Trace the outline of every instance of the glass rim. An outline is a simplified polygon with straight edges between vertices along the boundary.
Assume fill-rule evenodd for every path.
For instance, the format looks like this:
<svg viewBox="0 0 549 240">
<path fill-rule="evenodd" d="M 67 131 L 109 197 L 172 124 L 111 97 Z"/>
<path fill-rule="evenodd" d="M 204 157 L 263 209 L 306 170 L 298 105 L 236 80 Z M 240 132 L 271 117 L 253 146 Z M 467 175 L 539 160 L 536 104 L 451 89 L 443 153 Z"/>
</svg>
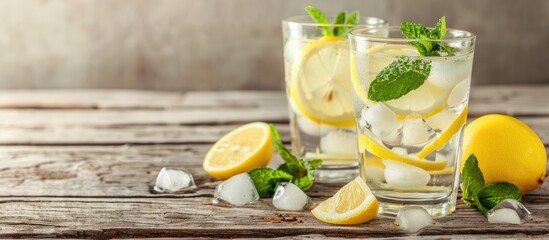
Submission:
<svg viewBox="0 0 549 240">
<path fill-rule="evenodd" d="M 328 24 L 324 24 L 316 23 L 310 16 L 306 15 L 298 15 L 300 16 L 295 16 L 287 18 L 281 21 L 285 24 L 302 26 L 321 27 L 325 26 L 334 27 L 366 27 L 377 26 L 382 27 L 389 23 L 385 19 L 376 17 L 363 16 L 359 17 L 360 20 L 358 24 L 355 25 L 351 24 L 334 24 L 330 23 Z"/>
<path fill-rule="evenodd" d="M 457 33 L 455 37 L 438 40 L 428 39 L 410 39 L 403 37 L 387 37 L 371 35 L 366 33 L 372 30 L 381 30 L 396 31 L 400 32 L 400 26 L 380 26 L 378 27 L 368 27 L 360 28 L 352 30 L 348 33 L 349 37 L 356 40 L 362 40 L 374 42 L 399 43 L 405 43 L 417 41 L 428 42 L 436 42 L 440 43 L 449 42 L 464 42 L 473 41 L 476 39 L 476 35 L 468 31 L 450 28 L 447 28 L 447 37 L 449 32 Z M 433 28 L 428 27 L 427 29 L 432 30 Z"/>
</svg>

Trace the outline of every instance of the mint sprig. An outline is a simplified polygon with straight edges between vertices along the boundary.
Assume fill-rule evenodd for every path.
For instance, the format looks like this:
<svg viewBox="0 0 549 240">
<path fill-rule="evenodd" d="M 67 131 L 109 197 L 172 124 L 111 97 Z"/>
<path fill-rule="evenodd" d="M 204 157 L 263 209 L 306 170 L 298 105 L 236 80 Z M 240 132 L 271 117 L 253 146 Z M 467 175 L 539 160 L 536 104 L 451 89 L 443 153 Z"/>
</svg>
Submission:
<svg viewBox="0 0 549 240">
<path fill-rule="evenodd" d="M 346 36 L 351 29 L 353 25 L 357 25 L 359 21 L 359 11 L 354 11 L 350 13 L 345 12 L 341 12 L 335 17 L 334 22 L 335 25 L 350 25 L 348 26 L 335 26 L 332 28 L 329 26 L 319 26 L 323 31 L 323 36 L 337 36 L 342 37 Z M 326 25 L 330 24 L 329 20 L 323 12 L 313 6 L 309 6 L 305 9 L 309 15 L 316 23 L 321 24 L 326 24 Z"/>
<path fill-rule="evenodd" d="M 371 84 L 368 91 L 368 98 L 371 100 L 381 102 L 397 99 L 407 93 L 420 87 L 428 77 L 430 73 L 431 67 L 430 63 L 419 59 L 414 60 L 408 57 L 400 57 L 386 67 L 379 73 Z"/>
<path fill-rule="evenodd" d="M 491 209 L 505 199 L 513 199 L 520 201 L 522 197 L 520 190 L 513 184 L 506 182 L 498 182 L 485 184 L 485 181 L 482 173 L 478 165 L 478 161 L 475 155 L 471 154 L 466 161 L 462 173 L 463 182 L 461 185 L 462 193 L 462 199 L 467 206 L 478 209 L 485 214 Z"/>
<path fill-rule="evenodd" d="M 277 169 L 265 168 L 258 168 L 250 170 L 248 173 L 252 179 L 260 196 L 264 198 L 273 196 L 277 185 L 283 182 L 291 182 L 300 188 L 301 190 L 306 191 L 311 188 L 314 182 L 314 171 L 322 164 L 322 160 L 309 160 L 299 159 L 286 148 L 282 142 L 278 131 L 274 125 L 270 123 L 273 144 L 275 149 L 284 161 Z"/>
<path fill-rule="evenodd" d="M 397 99 L 420 87 L 428 77 L 430 73 L 431 65 L 430 61 L 420 58 L 419 59 L 406 56 L 402 56 L 384 68 L 376 77 L 372 82 L 368 91 L 368 99 L 373 101 L 382 102 Z M 442 17 L 437 23 L 435 27 L 431 30 L 420 24 L 409 22 L 403 22 L 401 25 L 401 31 L 404 36 L 409 39 L 413 39 L 417 40 L 407 43 L 416 47 L 420 56 L 431 56 L 454 55 L 453 50 L 449 47 L 430 40 L 443 40 L 446 34 L 446 24 L 445 17 Z"/>
<path fill-rule="evenodd" d="M 404 36 L 409 39 L 420 39 L 420 41 L 413 41 L 409 42 L 409 44 L 416 47 L 418 51 L 421 56 L 451 56 L 455 54 L 452 48 L 441 43 L 432 41 L 433 40 L 443 40 L 446 34 L 446 22 L 445 17 L 441 17 L 438 21 L 434 28 L 431 30 L 429 30 L 425 27 L 423 25 L 411 22 L 405 22 L 401 23 L 401 31 Z"/>
</svg>

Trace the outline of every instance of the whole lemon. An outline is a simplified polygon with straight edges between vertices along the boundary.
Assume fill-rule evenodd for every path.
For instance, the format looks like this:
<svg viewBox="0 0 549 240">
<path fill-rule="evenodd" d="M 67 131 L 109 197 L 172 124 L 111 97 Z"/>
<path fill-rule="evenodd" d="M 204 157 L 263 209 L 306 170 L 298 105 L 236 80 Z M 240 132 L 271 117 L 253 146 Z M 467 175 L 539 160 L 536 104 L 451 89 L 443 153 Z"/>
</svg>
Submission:
<svg viewBox="0 0 549 240">
<path fill-rule="evenodd" d="M 540 187 L 546 177 L 547 154 L 544 145 L 541 140 L 532 129 L 518 119 L 509 116 L 494 114 L 486 115 L 475 120 L 466 127 L 464 136 L 463 157 L 461 164 L 461 170 L 470 154 L 475 154 L 478 160 L 479 166 L 487 183 L 492 182 L 508 182 L 517 186 L 523 194 L 530 192 Z"/>
</svg>

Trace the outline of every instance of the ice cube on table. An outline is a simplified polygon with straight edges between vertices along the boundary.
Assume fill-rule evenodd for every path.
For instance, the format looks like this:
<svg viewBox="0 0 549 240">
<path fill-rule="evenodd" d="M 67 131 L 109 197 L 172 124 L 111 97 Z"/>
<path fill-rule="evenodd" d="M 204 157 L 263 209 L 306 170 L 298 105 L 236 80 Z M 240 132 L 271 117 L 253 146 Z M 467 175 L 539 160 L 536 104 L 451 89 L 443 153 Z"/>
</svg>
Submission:
<svg viewBox="0 0 549 240">
<path fill-rule="evenodd" d="M 449 89 L 455 86 L 459 82 L 469 77 L 470 77 L 472 66 L 472 61 L 468 60 L 464 61 L 458 61 L 450 60 L 446 61 L 443 60 L 439 61 L 433 61 L 431 64 L 431 69 L 430 74 L 426 82 L 435 86 L 445 89 Z"/>
<path fill-rule="evenodd" d="M 468 98 L 469 92 L 470 82 L 470 78 L 466 78 L 468 79 L 463 80 L 456 85 L 451 92 L 448 98 L 447 103 L 450 107 L 453 107 L 462 104 Z"/>
<path fill-rule="evenodd" d="M 274 207 L 281 210 L 295 211 L 299 211 L 307 209 L 311 206 L 312 202 L 311 198 L 306 195 L 300 188 L 293 184 L 288 182 L 283 182 L 278 185 L 272 200 Z"/>
<path fill-rule="evenodd" d="M 403 125 L 402 132 L 402 144 L 409 146 L 416 146 L 427 143 L 435 133 L 426 123 L 422 118 L 413 118 L 405 120 Z"/>
<path fill-rule="evenodd" d="M 320 149 L 322 153 L 334 154 L 351 155 L 355 155 L 358 153 L 357 138 L 356 133 L 348 130 L 342 129 L 338 129 L 338 130 L 330 132 L 325 136 L 322 136 L 320 140 Z"/>
<path fill-rule="evenodd" d="M 425 227 L 433 224 L 433 220 L 431 215 L 422 207 L 416 206 L 407 206 L 400 209 L 395 220 L 394 224 L 400 227 L 399 228 L 408 232 L 416 232 Z"/>
<path fill-rule="evenodd" d="M 396 114 L 387 107 L 382 103 L 377 103 L 369 107 L 361 112 L 361 116 L 360 125 L 370 125 L 372 129 L 375 129 L 377 133 L 376 136 L 383 137 L 389 135 L 396 130 L 400 128 L 401 124 L 398 120 Z"/>
<path fill-rule="evenodd" d="M 520 224 L 524 223 L 528 219 L 529 219 L 531 215 L 530 211 L 519 202 L 513 199 L 505 199 L 493 208 L 486 213 L 489 223 L 503 223 Z"/>
<path fill-rule="evenodd" d="M 163 167 L 157 176 L 156 181 L 154 188 L 155 192 L 176 192 L 188 188 L 192 188 L 196 186 L 192 174 L 185 170 L 184 169 Z"/>
<path fill-rule="evenodd" d="M 214 197 L 214 203 L 221 201 L 229 203 L 233 205 L 240 206 L 250 203 L 254 202 L 260 198 L 256 188 L 251 178 L 248 173 L 241 173 L 230 178 L 224 181 L 217 185 L 215 190 Z"/>
<path fill-rule="evenodd" d="M 400 188 L 415 188 L 425 186 L 430 182 L 431 176 L 428 172 L 418 167 L 408 164 L 393 160 L 389 160 L 383 159 L 382 161 L 385 166 L 384 175 L 386 181 L 389 185 Z"/>
</svg>

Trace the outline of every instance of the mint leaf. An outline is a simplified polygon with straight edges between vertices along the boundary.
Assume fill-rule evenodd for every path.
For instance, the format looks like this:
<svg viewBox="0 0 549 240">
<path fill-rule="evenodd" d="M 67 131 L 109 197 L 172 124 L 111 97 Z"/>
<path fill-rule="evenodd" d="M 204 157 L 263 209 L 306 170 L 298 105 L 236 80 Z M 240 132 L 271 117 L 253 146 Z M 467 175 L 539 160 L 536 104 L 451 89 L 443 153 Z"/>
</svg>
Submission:
<svg viewBox="0 0 549 240">
<path fill-rule="evenodd" d="M 462 199 L 467 206 L 479 209 L 483 213 L 487 212 L 505 199 L 513 199 L 520 201 L 522 196 L 520 190 L 513 184 L 505 182 L 490 183 L 486 184 L 482 173 L 478 165 L 478 161 L 475 155 L 471 154 L 466 161 L 462 171 L 462 176 L 463 182 L 461 186 L 462 192 L 463 190 Z"/>
<path fill-rule="evenodd" d="M 446 25 L 445 17 L 441 17 L 431 32 L 425 27 L 423 25 L 411 22 L 403 22 L 401 25 L 401 31 L 404 36 L 409 39 L 434 40 L 440 40 L 444 39 L 447 30 Z M 454 55 L 454 51 L 449 46 L 445 46 L 439 42 L 427 41 L 413 41 L 408 43 L 416 47 L 418 51 L 421 56 L 450 56 Z"/>
<path fill-rule="evenodd" d="M 414 60 L 410 57 L 402 56 L 390 64 L 381 71 L 371 83 L 368 93 L 368 98 L 373 101 L 382 102 L 397 99 L 418 88 L 422 85 L 430 74 L 431 66 L 429 62 L 419 59 Z"/>
<path fill-rule="evenodd" d="M 439 20 L 433 29 L 429 34 L 429 38 L 432 39 L 436 39 L 443 40 L 446 34 L 446 23 L 444 15 L 443 17 L 439 19 Z"/>
<path fill-rule="evenodd" d="M 483 174 L 478 166 L 478 161 L 475 155 L 471 154 L 466 161 L 463 168 L 462 173 L 463 184 L 461 186 L 463 193 L 463 198 L 465 199 L 470 198 L 476 195 L 482 190 L 485 184 L 485 180 L 484 179 Z"/>
<path fill-rule="evenodd" d="M 277 185 L 282 182 L 287 182 L 292 180 L 293 176 L 283 171 L 273 169 L 269 168 L 257 168 L 249 171 L 248 173 L 252 179 L 257 190 L 261 198 L 269 197 L 273 196 Z"/>
<path fill-rule="evenodd" d="M 350 26 L 342 27 L 336 27 L 338 28 L 337 33 L 334 31 L 334 35 L 336 36 L 345 37 L 348 33 L 353 27 L 353 26 L 358 24 L 360 19 L 359 17 L 359 13 L 358 11 L 354 11 L 349 14 L 346 14 L 346 18 L 343 24 L 348 25 Z"/>
<path fill-rule="evenodd" d="M 321 11 L 314 7 L 310 6 L 306 7 L 306 10 L 311 17 L 316 23 L 321 24 L 329 24 L 329 22 L 326 16 Z M 323 30 L 325 36 L 333 36 L 333 32 L 330 26 L 323 26 L 319 27 Z"/>
<path fill-rule="evenodd" d="M 348 14 L 346 19 L 345 24 L 350 25 L 356 25 L 358 24 L 360 19 L 360 15 L 358 11 L 354 11 L 349 14 Z"/>
<path fill-rule="evenodd" d="M 298 167 L 301 171 L 305 171 L 306 169 L 300 166 L 299 167 L 299 162 L 297 158 L 286 148 L 282 142 L 278 131 L 274 125 L 273 124 L 269 124 L 271 132 L 272 137 L 272 141 L 274 145 L 275 150 L 276 150 L 284 161 L 286 163 L 292 164 Z"/>
<path fill-rule="evenodd" d="M 338 14 L 335 19 L 334 24 L 339 25 L 345 24 L 346 18 L 346 12 L 342 12 Z M 344 36 L 341 34 L 345 31 L 343 30 L 347 27 L 341 26 L 336 26 L 333 28 L 333 32 L 334 36 Z"/>
<path fill-rule="evenodd" d="M 305 192 L 314 184 L 314 171 L 322 164 L 322 160 L 312 160 L 308 161 L 296 158 L 283 144 L 280 138 L 280 136 L 276 128 L 272 123 L 270 125 L 272 140 L 276 150 L 285 162 L 278 167 L 278 169 L 264 168 L 258 168 L 250 170 L 248 173 L 250 175 L 259 194 L 263 198 L 273 196 L 277 185 L 282 182 L 292 182 Z"/>
<path fill-rule="evenodd" d="M 429 30 L 425 27 L 423 25 L 411 22 L 404 22 L 402 23 L 401 24 L 401 31 L 404 36 L 409 39 L 421 39 L 429 36 Z"/>
<path fill-rule="evenodd" d="M 487 213 L 483 210 L 487 210 L 491 209 L 505 199 L 514 199 L 520 201 L 522 197 L 520 190 L 514 185 L 510 183 L 504 182 L 496 182 L 494 183 L 490 183 L 486 184 L 482 190 L 477 194 L 478 202 L 482 208 L 478 207 L 483 213 Z"/>
<path fill-rule="evenodd" d="M 307 169 L 307 171 L 305 175 L 295 178 L 292 182 L 302 190 L 305 191 L 309 190 L 312 186 L 314 182 L 314 171 L 317 167 L 321 165 L 322 161 L 320 160 L 313 160 L 309 161 L 305 160 L 300 160 L 300 164 Z"/>
</svg>

